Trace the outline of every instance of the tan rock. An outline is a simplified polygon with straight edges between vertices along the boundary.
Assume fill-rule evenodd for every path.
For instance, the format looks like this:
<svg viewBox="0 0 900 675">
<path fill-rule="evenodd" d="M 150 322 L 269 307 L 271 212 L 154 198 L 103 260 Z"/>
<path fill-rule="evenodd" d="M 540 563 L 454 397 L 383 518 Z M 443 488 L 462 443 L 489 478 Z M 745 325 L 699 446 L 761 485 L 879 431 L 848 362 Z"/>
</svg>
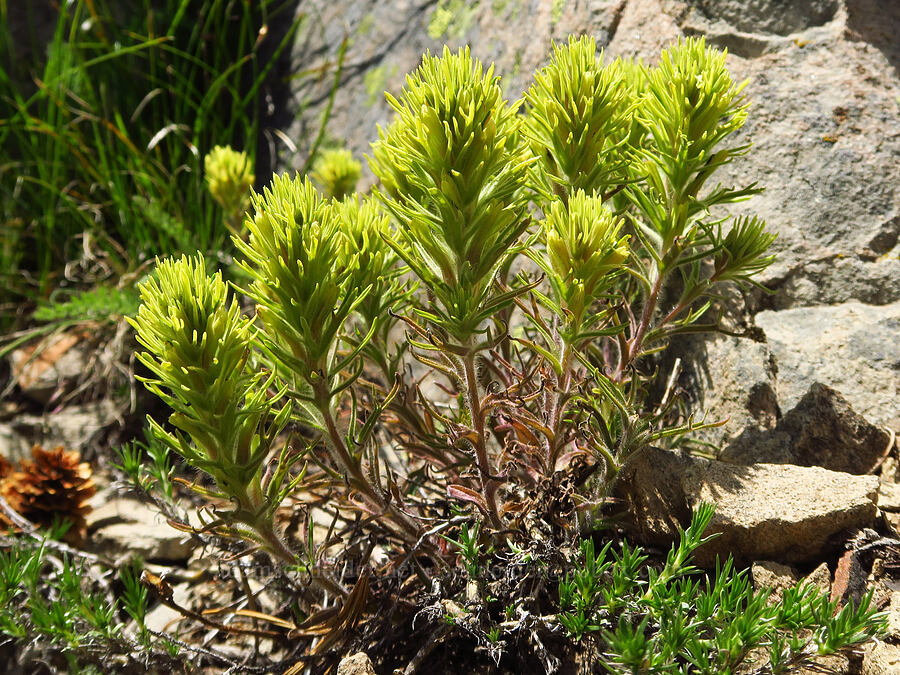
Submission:
<svg viewBox="0 0 900 675">
<path fill-rule="evenodd" d="M 369 657 L 362 651 L 342 659 L 338 666 L 337 675 L 375 675 L 374 667 Z"/>
<path fill-rule="evenodd" d="M 755 590 L 770 589 L 770 594 L 767 603 L 771 605 L 781 602 L 783 591 L 794 586 L 798 580 L 798 575 L 796 569 L 776 562 L 768 561 L 757 561 L 751 567 L 751 576 Z"/>
<path fill-rule="evenodd" d="M 871 525 L 877 512 L 875 504 L 878 482 L 875 476 L 855 476 L 814 467 L 766 464 L 741 467 L 718 462 L 709 462 L 705 465 L 697 463 L 686 472 L 684 489 L 689 507 L 694 508 L 707 501 L 717 505 L 707 533 L 722 533 L 697 551 L 697 562 L 702 565 L 713 565 L 716 559 L 732 553 L 738 562 L 759 558 L 795 563 L 811 560 L 821 555 L 832 536 L 842 531 Z"/>
<path fill-rule="evenodd" d="M 865 650 L 862 665 L 862 675 L 895 675 L 900 672 L 900 646 L 895 645 L 882 642 L 871 643 Z"/>
<path fill-rule="evenodd" d="M 132 558 L 139 557 L 144 560 L 156 560 L 172 562 L 184 562 L 188 559 L 195 545 L 189 536 L 171 527 L 158 511 L 140 502 L 131 499 L 115 498 L 97 506 L 88 519 L 89 536 L 85 546 L 91 550 L 113 558 Z"/>
<path fill-rule="evenodd" d="M 789 564 L 810 561 L 823 554 L 834 537 L 842 531 L 870 526 L 876 515 L 877 476 L 858 476 L 812 467 L 772 464 L 741 466 L 701 459 L 682 453 L 647 447 L 636 454 L 623 469 L 613 492 L 623 505 L 625 524 L 631 536 L 646 546 L 667 547 L 676 540 L 678 528 L 689 525 L 691 511 L 705 501 L 715 504 L 716 510 L 706 534 L 721 533 L 697 551 L 696 562 L 703 566 L 713 567 L 717 556 L 724 560 L 730 553 L 740 566 L 754 560 L 771 560 Z"/>
</svg>

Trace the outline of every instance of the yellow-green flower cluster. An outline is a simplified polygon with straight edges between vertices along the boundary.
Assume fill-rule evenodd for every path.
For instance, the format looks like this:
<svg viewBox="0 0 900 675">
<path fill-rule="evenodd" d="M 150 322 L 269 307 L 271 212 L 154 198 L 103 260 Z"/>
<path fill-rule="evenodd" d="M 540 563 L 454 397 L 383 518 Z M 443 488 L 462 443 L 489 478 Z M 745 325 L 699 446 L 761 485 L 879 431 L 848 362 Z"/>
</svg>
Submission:
<svg viewBox="0 0 900 675">
<path fill-rule="evenodd" d="M 350 209 L 321 196 L 307 177 L 274 176 L 272 184 L 253 199 L 255 214 L 247 222 L 248 240 L 244 242 L 235 237 L 235 244 L 244 257 L 240 264 L 254 280 L 246 292 L 257 302 L 257 311 L 272 339 L 269 347 L 286 370 L 311 383 L 318 378 L 328 377 L 336 339 L 346 319 L 368 292 L 381 264 L 386 261 L 379 233 L 361 232 L 367 226 L 380 227 L 376 217 L 368 212 L 351 223 L 344 220 Z"/>
<path fill-rule="evenodd" d="M 174 409 L 169 421 L 193 440 L 192 446 L 182 434 L 171 434 L 151 419 L 152 430 L 194 466 L 212 475 L 224 496 L 236 499 L 240 506 L 250 509 L 260 508 L 263 504 L 260 483 L 261 468 L 268 453 L 269 431 L 260 428 L 273 410 L 267 391 L 272 379 L 247 367 L 254 333 L 251 322 L 242 314 L 235 298 L 228 302 L 228 291 L 220 273 L 210 276 L 206 274 L 202 257 L 159 262 L 154 276 L 140 286 L 142 304 L 136 317 L 130 321 L 136 330 L 138 342 L 147 349 L 136 356 L 154 375 L 144 380 L 148 387 Z M 286 406 L 278 416 L 277 427 L 284 426 L 288 412 Z"/>
<path fill-rule="evenodd" d="M 255 178 L 252 169 L 250 159 L 246 153 L 233 150 L 230 146 L 216 146 L 205 156 L 204 163 L 206 179 L 209 191 L 223 209 L 228 218 L 241 214 L 248 208 Z"/>
<path fill-rule="evenodd" d="M 527 226 L 527 197 L 524 189 L 530 156 L 519 140 L 519 121 L 515 108 L 506 104 L 492 67 L 486 73 L 467 48 L 453 54 L 446 46 L 441 57 L 425 56 L 419 69 L 407 78 L 400 100 L 387 96 L 397 115 L 387 130 L 381 129 L 369 163 L 384 187 L 378 194 L 401 227 L 391 242 L 397 252 L 436 297 L 438 306 L 430 317 L 460 339 L 467 339 L 485 317 L 485 305 L 496 269 L 514 253 L 516 242 Z"/>
<path fill-rule="evenodd" d="M 663 240 L 662 248 L 666 248 L 683 235 L 691 218 L 716 203 L 738 200 L 738 193 L 722 189 L 712 200 L 702 201 L 698 196 L 707 179 L 720 167 L 748 150 L 749 144 L 722 149 L 718 147 L 727 137 L 742 127 L 746 119 L 747 107 L 741 92 L 746 83 L 738 85 L 734 83 L 725 65 L 726 53 L 707 47 L 703 39 L 688 38 L 663 51 L 658 67 L 648 70 L 645 92 L 641 98 L 638 116 L 648 135 L 644 143 L 646 151 L 641 173 L 646 175 L 648 194 L 637 199 Z"/>
<path fill-rule="evenodd" d="M 356 194 L 335 203 L 346 239 L 349 255 L 358 256 L 359 274 L 359 283 L 364 286 L 372 286 L 372 291 L 363 303 L 381 306 L 382 293 L 395 273 L 397 259 L 396 255 L 386 241 L 390 233 L 390 219 L 381 209 L 377 201 L 371 197 L 362 199 Z"/>
<path fill-rule="evenodd" d="M 551 203 L 546 217 L 542 222 L 546 245 L 549 278 L 560 308 L 570 315 L 572 326 L 579 330 L 592 303 L 608 291 L 629 255 L 628 235 L 620 236 L 623 220 L 614 216 L 602 203 L 600 198 L 578 189 L 570 198 L 567 205 L 558 199 Z"/>
<path fill-rule="evenodd" d="M 621 181 L 627 164 L 622 150 L 631 121 L 631 98 L 623 70 L 617 63 L 604 67 L 593 37 L 571 38 L 567 45 L 555 45 L 551 63 L 536 74 L 534 83 L 525 95 L 529 107 L 525 120 L 525 131 L 535 155 L 539 157 L 542 171 L 552 184 L 548 186 L 561 194 L 577 189 L 602 194 Z"/>
<path fill-rule="evenodd" d="M 345 149 L 330 149 L 323 151 L 315 162 L 311 176 L 315 182 L 319 184 L 326 196 L 341 200 L 353 193 L 361 175 L 361 164 L 355 159 L 350 151 Z"/>
</svg>

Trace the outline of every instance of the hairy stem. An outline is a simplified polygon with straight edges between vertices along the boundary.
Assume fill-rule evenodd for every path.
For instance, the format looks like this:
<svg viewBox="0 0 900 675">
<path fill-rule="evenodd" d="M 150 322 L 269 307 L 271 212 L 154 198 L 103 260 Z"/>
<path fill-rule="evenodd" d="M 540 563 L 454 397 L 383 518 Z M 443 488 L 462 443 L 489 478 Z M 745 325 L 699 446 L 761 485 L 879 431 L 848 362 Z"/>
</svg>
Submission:
<svg viewBox="0 0 900 675">
<path fill-rule="evenodd" d="M 277 534 L 271 521 L 253 524 L 255 531 L 263 538 L 266 547 L 271 554 L 283 562 L 289 565 L 297 565 L 297 557 L 287 546 L 280 536 Z"/>
<path fill-rule="evenodd" d="M 474 444 L 477 467 L 479 472 L 488 518 L 492 527 L 497 530 L 502 529 L 502 524 L 498 514 L 496 499 L 496 491 L 498 487 L 498 483 L 493 477 L 487 451 L 484 420 L 475 369 L 475 350 L 470 350 L 463 359 L 467 403 L 476 437 Z"/>
<path fill-rule="evenodd" d="M 413 519 L 403 512 L 394 504 L 384 499 L 381 493 L 366 477 L 358 460 L 353 457 L 347 446 L 343 436 L 338 429 L 328 399 L 317 401 L 318 407 L 324 419 L 327 431 L 327 444 L 332 452 L 332 458 L 335 462 L 336 468 L 345 470 L 348 474 L 349 483 L 380 509 L 390 515 L 393 521 L 397 523 L 405 534 L 405 538 L 412 537 L 413 542 L 418 538 L 420 529 Z"/>
<path fill-rule="evenodd" d="M 657 273 L 634 333 L 630 339 L 626 341 L 625 348 L 621 351 L 618 365 L 612 379 L 619 384 L 623 380 L 626 369 L 640 353 L 642 345 L 658 303 L 659 295 L 663 285 L 664 275 L 661 269 L 657 269 Z"/>
<path fill-rule="evenodd" d="M 560 452 L 564 446 L 561 426 L 572 380 L 572 367 L 573 347 L 566 342 L 563 347 L 561 361 L 560 359 L 562 375 L 557 378 L 556 386 L 553 393 L 550 397 L 550 403 L 548 413 L 549 428 L 553 431 L 553 438 L 549 444 L 546 460 L 546 469 L 551 476 L 554 472 Z"/>
</svg>

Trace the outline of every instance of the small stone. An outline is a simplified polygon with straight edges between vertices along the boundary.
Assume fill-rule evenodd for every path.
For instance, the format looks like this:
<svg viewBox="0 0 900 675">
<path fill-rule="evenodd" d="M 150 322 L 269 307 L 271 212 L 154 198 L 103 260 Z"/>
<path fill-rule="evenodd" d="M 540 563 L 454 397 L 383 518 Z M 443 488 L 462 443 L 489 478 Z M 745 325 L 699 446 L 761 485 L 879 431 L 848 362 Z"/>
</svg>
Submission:
<svg viewBox="0 0 900 675">
<path fill-rule="evenodd" d="M 357 653 L 346 657 L 341 660 L 338 666 L 337 675 L 375 675 L 374 667 L 368 655 L 362 652 Z"/>
<path fill-rule="evenodd" d="M 102 432 L 119 419 L 119 413 L 113 400 L 108 398 L 76 406 L 69 406 L 55 413 L 42 415 L 19 415 L 11 426 L 19 437 L 27 439 L 32 444 L 39 444 L 45 447 L 54 447 L 62 445 L 70 449 L 82 451 L 94 441 Z"/>
<path fill-rule="evenodd" d="M 819 565 L 809 574 L 803 579 L 802 583 L 812 585 L 820 591 L 826 594 L 830 593 L 832 582 L 832 576 L 827 564 L 823 562 Z"/>
<path fill-rule="evenodd" d="M 866 589 L 867 574 L 860 553 L 855 550 L 846 550 L 838 561 L 831 590 L 830 597 L 832 602 L 837 601 L 840 607 L 848 603 L 858 604 Z"/>
<path fill-rule="evenodd" d="M 782 600 L 783 591 L 794 586 L 798 579 L 797 571 L 793 567 L 770 561 L 757 561 L 751 567 L 751 576 L 755 590 L 769 589 L 771 591 L 768 600 L 769 605 L 777 604 Z"/>
<path fill-rule="evenodd" d="M 890 598 L 890 603 L 887 611 L 888 615 L 887 620 L 887 629 L 890 636 L 896 639 L 900 639 L 900 591 L 895 591 Z"/>
<path fill-rule="evenodd" d="M 900 464 L 897 459 L 893 454 L 890 454 L 884 458 L 881 466 L 880 475 L 883 481 L 890 483 L 896 483 L 900 475 Z"/>
<path fill-rule="evenodd" d="M 679 529 L 689 524 L 692 511 L 704 503 L 714 503 L 716 508 L 706 534 L 721 533 L 696 551 L 695 560 L 701 566 L 714 567 L 717 555 L 722 561 L 730 554 L 740 566 L 754 560 L 775 560 L 784 563 L 801 563 L 813 560 L 825 553 L 835 535 L 845 530 L 869 527 L 875 519 L 878 478 L 874 476 L 857 476 L 814 467 L 774 464 L 743 466 L 693 457 L 685 453 L 647 447 L 632 457 L 620 473 L 612 494 L 624 505 L 623 523 L 631 536 L 644 545 L 666 548 L 676 541 Z"/>
<path fill-rule="evenodd" d="M 46 338 L 34 345 L 14 350 L 10 356 L 12 373 L 23 394 L 35 401 L 44 405 L 83 375 L 88 358 L 88 351 L 82 343 L 84 335 L 72 332 L 67 332 Z"/>
<path fill-rule="evenodd" d="M 88 519 L 89 536 L 86 547 L 93 551 L 111 557 L 132 559 L 138 557 L 148 561 L 162 561 L 183 563 L 187 561 L 195 544 L 189 536 L 171 527 L 159 512 L 138 501 L 127 499 L 113 499 L 95 509 Z"/>
<path fill-rule="evenodd" d="M 152 630 L 163 633 L 171 633 L 173 624 L 185 618 L 183 614 L 164 604 L 160 603 L 147 613 L 145 620 L 145 625 Z M 192 585 L 188 583 L 182 583 L 173 586 L 173 601 L 181 607 L 188 607 L 192 597 Z"/>
<path fill-rule="evenodd" d="M 867 646 L 864 653 L 862 668 L 862 675 L 896 675 L 900 670 L 900 646 L 895 645 L 882 642 L 874 642 Z"/>
<path fill-rule="evenodd" d="M 900 537 L 900 513 L 896 513 L 884 512 L 883 515 L 885 521 L 890 528 L 896 536 Z"/>
<path fill-rule="evenodd" d="M 894 513 L 900 512 L 900 484 L 882 481 L 879 487 L 877 506 L 883 511 Z"/>
</svg>

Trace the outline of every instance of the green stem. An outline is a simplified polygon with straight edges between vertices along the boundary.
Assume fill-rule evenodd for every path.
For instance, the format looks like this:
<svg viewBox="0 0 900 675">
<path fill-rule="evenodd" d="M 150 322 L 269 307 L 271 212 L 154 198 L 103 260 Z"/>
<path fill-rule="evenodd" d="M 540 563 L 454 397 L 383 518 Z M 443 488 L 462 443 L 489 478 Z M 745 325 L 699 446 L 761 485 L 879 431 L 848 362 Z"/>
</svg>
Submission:
<svg viewBox="0 0 900 675">
<path fill-rule="evenodd" d="M 496 491 L 499 485 L 493 477 L 487 451 L 484 421 L 474 364 L 476 353 L 473 348 L 465 356 L 463 360 L 467 401 L 476 438 L 474 445 L 477 465 L 488 518 L 492 527 L 497 530 L 503 529 L 502 523 L 498 514 L 496 499 Z"/>
</svg>

